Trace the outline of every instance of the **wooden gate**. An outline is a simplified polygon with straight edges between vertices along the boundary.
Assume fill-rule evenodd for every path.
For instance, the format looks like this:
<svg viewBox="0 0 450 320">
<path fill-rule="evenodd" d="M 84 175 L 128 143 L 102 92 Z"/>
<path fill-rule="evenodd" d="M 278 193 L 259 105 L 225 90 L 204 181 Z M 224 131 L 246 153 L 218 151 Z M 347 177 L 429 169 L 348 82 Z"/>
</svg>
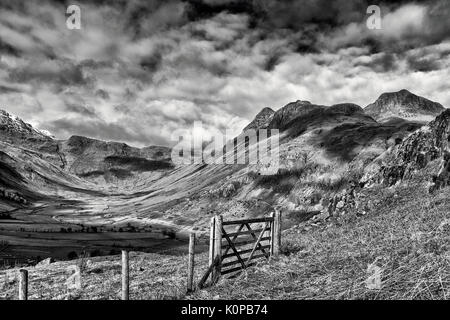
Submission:
<svg viewBox="0 0 450 320">
<path fill-rule="evenodd" d="M 269 217 L 229 221 L 223 221 L 223 216 L 216 216 L 211 219 L 210 232 L 209 263 L 209 268 L 199 283 L 199 288 L 203 287 L 210 274 L 212 275 L 212 283 L 215 283 L 221 275 L 233 274 L 256 264 L 257 260 L 262 258 L 269 259 L 270 256 L 279 254 L 281 242 L 281 213 L 278 210 Z M 234 227 L 234 231 L 229 229 Z"/>
</svg>

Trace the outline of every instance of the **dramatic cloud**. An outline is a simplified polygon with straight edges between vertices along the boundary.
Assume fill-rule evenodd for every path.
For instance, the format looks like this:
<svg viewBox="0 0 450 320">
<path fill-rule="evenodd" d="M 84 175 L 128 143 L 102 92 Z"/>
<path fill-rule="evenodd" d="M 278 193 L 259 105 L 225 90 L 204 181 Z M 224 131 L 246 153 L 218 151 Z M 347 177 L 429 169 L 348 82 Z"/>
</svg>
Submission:
<svg viewBox="0 0 450 320">
<path fill-rule="evenodd" d="M 40 128 L 50 130 L 57 138 L 66 138 L 72 134 L 85 135 L 107 140 L 117 140 L 140 146 L 155 144 L 172 145 L 171 137 L 174 132 L 188 132 L 196 121 L 202 121 L 206 140 L 216 132 L 230 129 L 237 134 L 264 107 L 279 108 L 292 101 L 300 99 L 322 104 L 354 102 L 364 106 L 372 102 L 383 92 L 406 89 L 449 106 L 450 36 L 450 6 L 448 1 L 381 1 L 382 30 L 367 29 L 367 7 L 375 3 L 364 0 L 257 0 L 249 1 L 227 0 L 182 0 L 80 1 L 82 30 L 69 30 L 66 25 L 68 1 L 4 1 L 0 1 L 0 107 L 14 113 Z"/>
</svg>

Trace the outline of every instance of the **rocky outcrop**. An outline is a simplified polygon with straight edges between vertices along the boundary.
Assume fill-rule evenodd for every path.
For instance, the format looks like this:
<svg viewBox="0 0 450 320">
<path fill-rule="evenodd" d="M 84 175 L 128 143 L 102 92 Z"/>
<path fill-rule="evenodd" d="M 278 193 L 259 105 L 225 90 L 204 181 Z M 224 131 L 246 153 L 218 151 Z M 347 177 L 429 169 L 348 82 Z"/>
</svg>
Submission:
<svg viewBox="0 0 450 320">
<path fill-rule="evenodd" d="M 386 121 L 393 117 L 397 117 L 409 120 L 414 120 L 428 122 L 441 113 L 445 108 L 440 104 L 413 94 L 405 89 L 398 92 L 384 93 L 372 104 L 368 105 L 365 109 L 365 113 L 380 122 Z"/>
<path fill-rule="evenodd" d="M 449 162 L 450 156 L 450 149 L 449 145 L 450 135 L 450 110 L 446 110 L 428 125 L 413 133 L 400 144 L 393 149 L 380 166 L 378 177 L 380 182 L 386 185 L 391 186 L 406 178 L 410 177 L 413 172 L 424 168 L 431 162 L 435 160 L 440 161 L 439 169 L 432 178 L 433 179 L 430 191 L 434 190 L 450 184 L 449 173 L 450 166 Z"/>
<path fill-rule="evenodd" d="M 251 123 L 245 127 L 243 131 L 245 132 L 249 130 L 254 130 L 263 129 L 267 128 L 275 113 L 271 108 L 265 108 L 259 112 Z"/>
<path fill-rule="evenodd" d="M 19 204 L 24 204 L 24 205 L 28 204 L 28 201 L 21 195 L 17 192 L 5 189 L 0 188 L 0 198 L 5 199 L 3 200 L 11 201 L 15 202 Z"/>
<path fill-rule="evenodd" d="M 244 180 L 240 179 L 241 180 L 237 180 L 226 183 L 219 187 L 214 189 L 211 189 L 208 194 L 211 198 L 218 198 L 216 199 L 225 198 L 230 198 L 236 194 L 244 183 Z"/>
</svg>

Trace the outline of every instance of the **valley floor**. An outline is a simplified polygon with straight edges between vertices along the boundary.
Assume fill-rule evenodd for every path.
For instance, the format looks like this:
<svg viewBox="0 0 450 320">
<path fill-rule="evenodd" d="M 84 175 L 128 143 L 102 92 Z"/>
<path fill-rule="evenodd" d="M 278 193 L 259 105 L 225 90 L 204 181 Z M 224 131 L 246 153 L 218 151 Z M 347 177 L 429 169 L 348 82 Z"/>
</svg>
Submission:
<svg viewBox="0 0 450 320">
<path fill-rule="evenodd" d="M 283 232 L 283 255 L 268 262 L 263 262 L 232 279 L 221 279 L 216 286 L 196 292 L 188 297 L 185 293 L 187 257 L 137 253 L 131 254 L 131 299 L 337 299 L 450 299 L 450 189 L 446 188 L 433 195 L 428 194 L 423 183 L 408 182 L 393 188 L 374 187 L 369 189 L 367 195 L 377 203 L 376 208 L 365 216 L 358 217 L 352 213 L 320 223 L 306 222 Z M 105 257 L 90 258 L 82 277 L 82 291 L 69 291 L 64 283 L 68 276 L 67 267 L 72 264 L 80 264 L 80 260 L 54 263 L 47 266 L 30 268 L 30 299 L 120 299 L 120 256 Z M 17 274 L 17 269 L 0 272 L 0 298 L 13 299 L 17 293 L 17 283 L 13 275 Z M 196 254 L 196 282 L 202 275 L 207 265 L 207 253 Z M 377 274 L 381 281 L 376 283 Z"/>
</svg>

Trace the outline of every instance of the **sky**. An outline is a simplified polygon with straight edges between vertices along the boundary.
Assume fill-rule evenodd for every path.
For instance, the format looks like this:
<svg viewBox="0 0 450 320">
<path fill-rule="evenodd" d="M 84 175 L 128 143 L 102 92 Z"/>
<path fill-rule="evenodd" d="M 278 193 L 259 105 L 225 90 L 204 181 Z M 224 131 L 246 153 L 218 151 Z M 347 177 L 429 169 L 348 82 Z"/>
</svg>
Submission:
<svg viewBox="0 0 450 320">
<path fill-rule="evenodd" d="M 69 1 L 0 0 L 0 108 L 16 115 L 40 129 L 49 130 L 57 139 L 65 139 L 73 135 L 82 135 L 109 141 L 120 141 L 136 146 L 161 145 L 173 146 L 172 133 L 191 130 L 195 121 L 202 121 L 205 141 L 218 132 L 240 132 L 262 108 L 269 107 L 276 110 L 293 101 L 304 100 L 326 105 L 350 102 L 365 106 L 373 102 L 383 93 L 405 89 L 450 107 L 450 2 L 446 0 L 427 1 L 305 0 L 165 0 Z M 79 5 L 81 12 L 81 30 L 68 30 L 66 8 L 72 4 Z M 381 30 L 372 30 L 367 27 L 367 7 L 377 4 L 381 9 Z"/>
</svg>

